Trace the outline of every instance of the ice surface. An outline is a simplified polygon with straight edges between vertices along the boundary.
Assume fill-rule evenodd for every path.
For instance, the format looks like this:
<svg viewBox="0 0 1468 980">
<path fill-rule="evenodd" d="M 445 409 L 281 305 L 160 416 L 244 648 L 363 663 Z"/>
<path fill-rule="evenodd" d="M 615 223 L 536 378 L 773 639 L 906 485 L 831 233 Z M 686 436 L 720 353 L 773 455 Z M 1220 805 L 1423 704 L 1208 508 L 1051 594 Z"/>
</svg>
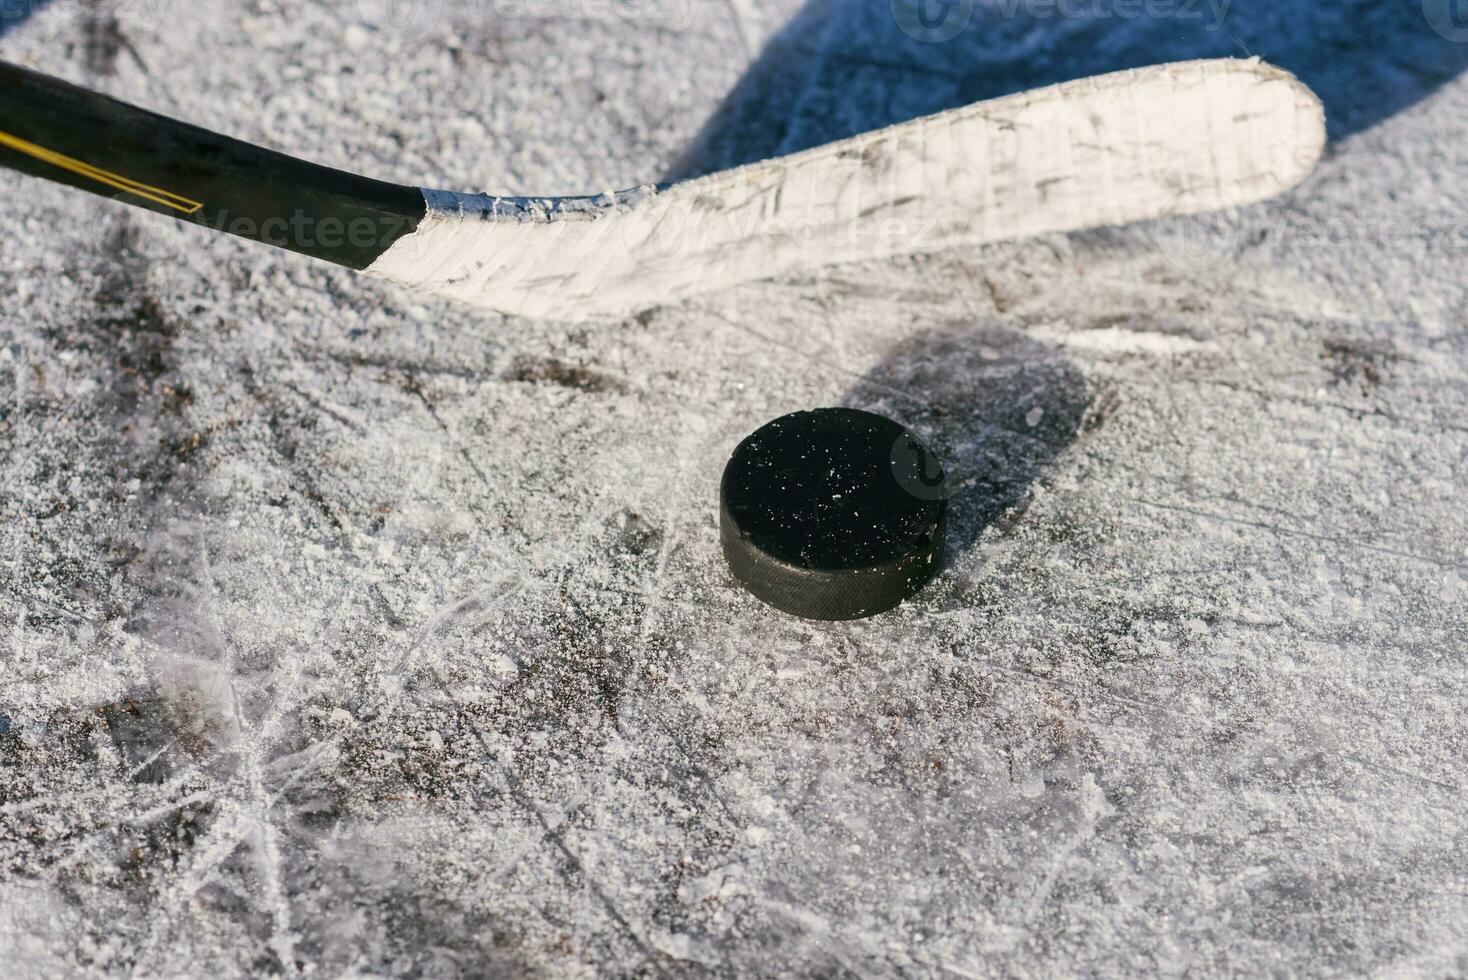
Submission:
<svg viewBox="0 0 1468 980">
<path fill-rule="evenodd" d="M 911 41 L 883 0 L 652 2 L 56 0 L 22 21 L 7 4 L 0 55 L 239 136 L 391 180 L 500 193 L 577 193 L 754 159 L 978 98 L 1102 70 L 1245 50 L 1298 73 L 1325 98 L 1335 140 L 1317 176 L 1285 199 L 1224 215 L 883 262 L 737 289 L 604 328 L 497 319 L 1 172 L 0 621 L 0 960 L 9 976 L 633 976 L 1461 975 L 1468 972 L 1468 675 L 1468 357 L 1463 260 L 1468 251 L 1468 47 L 1433 32 L 1435 2 L 1234 0 L 1216 31 L 1206 4 L 1162 6 L 978 3 L 964 32 L 941 44 Z M 719 470 L 738 440 L 781 412 L 839 402 L 884 411 L 918 428 L 962 476 L 948 567 L 927 594 L 895 614 L 839 627 L 792 621 L 741 593 L 721 564 L 715 515 Z"/>
</svg>

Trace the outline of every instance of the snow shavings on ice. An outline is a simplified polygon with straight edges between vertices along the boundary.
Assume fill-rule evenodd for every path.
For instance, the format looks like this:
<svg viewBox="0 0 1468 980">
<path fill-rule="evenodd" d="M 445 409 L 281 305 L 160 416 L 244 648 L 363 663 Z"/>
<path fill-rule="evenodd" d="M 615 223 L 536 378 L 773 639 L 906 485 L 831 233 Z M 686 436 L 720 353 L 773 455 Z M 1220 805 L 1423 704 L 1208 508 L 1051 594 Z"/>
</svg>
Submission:
<svg viewBox="0 0 1468 980">
<path fill-rule="evenodd" d="M 1152 61 L 1252 52 L 1298 73 L 1325 98 L 1334 140 L 1318 175 L 1283 200 L 1222 215 L 881 262 L 740 288 L 601 328 L 494 318 L 2 173 L 0 342 L 0 960 L 13 977 L 1277 974 L 1448 976 L 1468 972 L 1465 663 L 1468 641 L 1468 349 L 1462 257 L 1468 234 L 1468 48 L 1432 33 L 1417 2 L 1233 2 L 1223 30 L 1167 18 L 1033 16 L 1025 5 L 979 2 L 964 34 L 926 45 L 897 32 L 888 4 L 833 0 L 640 5 L 421 2 L 394 20 L 380 3 L 56 2 L 2 32 L 0 54 L 205 125 L 385 179 L 501 194 L 579 193 L 739 163 L 1010 90 Z M 917 428 L 959 476 L 948 565 L 932 588 L 895 614 L 835 627 L 786 619 L 741 592 L 721 564 L 715 514 L 718 474 L 736 442 L 781 412 L 843 402 L 885 412 Z"/>
</svg>

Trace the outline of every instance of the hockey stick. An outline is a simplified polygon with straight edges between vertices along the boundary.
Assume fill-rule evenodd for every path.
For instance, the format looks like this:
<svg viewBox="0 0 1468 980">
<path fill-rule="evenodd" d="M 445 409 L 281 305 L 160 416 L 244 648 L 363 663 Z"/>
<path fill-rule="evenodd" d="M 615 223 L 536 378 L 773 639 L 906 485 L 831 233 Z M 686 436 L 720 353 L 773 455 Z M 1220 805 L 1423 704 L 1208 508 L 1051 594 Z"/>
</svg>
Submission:
<svg viewBox="0 0 1468 980">
<path fill-rule="evenodd" d="M 974 104 L 772 160 L 679 183 L 585 197 L 496 197 L 427 190 L 381 182 L 306 162 L 179 122 L 16 66 L 0 63 L 0 164 L 187 221 L 320 258 L 402 284 L 508 313 L 576 320 L 632 312 L 697 292 L 824 265 L 1250 204 L 1289 189 L 1308 176 L 1324 147 L 1324 114 L 1318 99 L 1291 75 L 1256 60 L 1221 59 L 1118 72 Z"/>
<path fill-rule="evenodd" d="M 393 241 L 412 231 L 425 215 L 425 203 L 419 191 L 326 168 L 185 124 L 13 65 L 0 63 L 0 164 L 190 222 L 292 250 L 360 270 L 368 267 Z"/>
</svg>

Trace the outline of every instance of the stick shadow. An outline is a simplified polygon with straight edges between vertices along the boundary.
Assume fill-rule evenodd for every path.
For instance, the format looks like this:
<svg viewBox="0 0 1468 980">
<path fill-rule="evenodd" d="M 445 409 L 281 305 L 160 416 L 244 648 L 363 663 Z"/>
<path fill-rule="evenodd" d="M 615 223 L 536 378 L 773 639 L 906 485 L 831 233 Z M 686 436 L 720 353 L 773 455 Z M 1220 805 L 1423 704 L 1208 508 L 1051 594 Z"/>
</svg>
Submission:
<svg viewBox="0 0 1468 980">
<path fill-rule="evenodd" d="M 769 43 L 668 176 L 676 180 L 789 153 L 942 110 L 1035 87 L 1128 68 L 1186 59 L 1257 55 L 1300 76 L 1325 102 L 1332 140 L 1369 128 L 1418 102 L 1468 68 L 1468 18 L 1456 15 L 1458 0 L 1088 0 L 812 0 Z"/>
</svg>

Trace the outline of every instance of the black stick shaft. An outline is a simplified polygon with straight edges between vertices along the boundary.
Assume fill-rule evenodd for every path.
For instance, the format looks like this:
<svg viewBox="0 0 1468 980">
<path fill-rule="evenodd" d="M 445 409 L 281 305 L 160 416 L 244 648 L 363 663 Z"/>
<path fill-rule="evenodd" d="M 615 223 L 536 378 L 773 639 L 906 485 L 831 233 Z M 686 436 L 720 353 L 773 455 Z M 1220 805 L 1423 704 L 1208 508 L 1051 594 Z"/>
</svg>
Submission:
<svg viewBox="0 0 1468 980">
<path fill-rule="evenodd" d="M 29 70 L 0 61 L 0 165 L 173 217 L 358 269 L 366 268 L 397 239 L 413 231 L 425 214 L 424 198 L 417 188 L 386 183 L 307 162 L 173 120 Z"/>
</svg>

